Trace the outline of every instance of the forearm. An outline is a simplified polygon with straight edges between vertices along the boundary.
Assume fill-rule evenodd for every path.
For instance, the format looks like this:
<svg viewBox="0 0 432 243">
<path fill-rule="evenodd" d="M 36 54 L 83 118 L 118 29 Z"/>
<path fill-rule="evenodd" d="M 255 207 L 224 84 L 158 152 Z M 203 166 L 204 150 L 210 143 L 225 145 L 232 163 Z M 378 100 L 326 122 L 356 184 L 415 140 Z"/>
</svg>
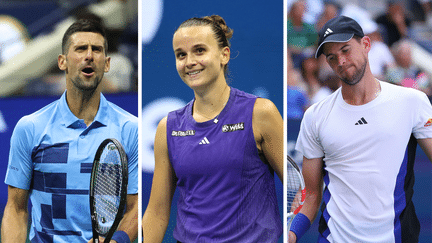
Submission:
<svg viewBox="0 0 432 243">
<path fill-rule="evenodd" d="M 323 158 L 318 158 L 308 159 L 304 156 L 302 172 L 305 182 L 306 196 L 305 201 L 302 208 L 299 213 L 295 218 L 291 226 L 292 231 L 289 233 L 291 237 L 289 242 L 295 242 L 294 239 L 299 238 L 307 231 L 312 223 L 315 219 L 322 199 L 323 175 L 322 173 L 323 163 Z M 293 232 L 297 234 L 299 235 L 294 235 Z"/>
<path fill-rule="evenodd" d="M 305 201 L 302 208 L 299 213 L 301 213 L 305 215 L 309 220 L 312 223 L 315 219 L 317 215 L 321 199 L 320 195 L 308 195 L 307 193 Z"/>
<path fill-rule="evenodd" d="M 127 210 L 123 216 L 123 218 L 119 225 L 117 231 L 123 231 L 127 233 L 131 242 L 135 240 L 137 238 L 138 234 L 138 201 L 137 203 L 138 196 L 136 195 L 128 195 L 128 201 L 133 200 L 133 202 L 128 202 Z"/>
<path fill-rule="evenodd" d="M 137 209 L 136 212 L 134 209 L 134 212 L 125 213 L 125 214 L 117 230 L 118 231 L 123 231 L 127 233 L 132 243 L 137 237 L 138 235 L 138 213 Z"/>
<path fill-rule="evenodd" d="M 169 214 L 168 217 L 164 214 L 159 214 L 149 209 L 145 212 L 143 219 L 143 238 L 145 243 L 158 243 L 162 242 L 167 228 L 169 223 Z"/>
<path fill-rule="evenodd" d="M 307 216 L 311 222 L 312 223 L 315 219 L 317 215 L 319 207 L 321 203 L 322 193 L 320 192 L 308 192 L 307 190 L 307 192 L 304 204 L 300 212 Z"/>
<path fill-rule="evenodd" d="M 319 207 L 321 203 L 323 191 L 323 158 L 318 158 L 308 159 L 304 156 L 302 172 L 305 182 L 306 198 L 303 206 L 300 212 L 308 217 L 311 222 L 313 222 L 317 215 Z"/>
<path fill-rule="evenodd" d="M 306 217 L 302 216 L 300 221 L 298 221 L 298 222 L 300 226 L 297 225 L 295 226 L 296 230 L 289 231 L 288 236 L 288 242 L 290 243 L 294 243 L 298 241 L 296 233 L 300 231 L 300 237 L 307 231 L 315 219 L 321 200 L 321 195 L 307 195 L 306 198 L 305 202 L 302 208 L 299 213 L 305 215 Z M 294 223 L 293 221 L 292 226 Z M 296 216 L 299 217 L 301 216 Z"/>
<path fill-rule="evenodd" d="M 22 243 L 26 242 L 27 234 L 28 212 L 27 210 L 18 210 L 10 206 L 6 205 L 1 225 L 1 239 L 3 243 L 18 243 L 22 242 Z"/>
</svg>

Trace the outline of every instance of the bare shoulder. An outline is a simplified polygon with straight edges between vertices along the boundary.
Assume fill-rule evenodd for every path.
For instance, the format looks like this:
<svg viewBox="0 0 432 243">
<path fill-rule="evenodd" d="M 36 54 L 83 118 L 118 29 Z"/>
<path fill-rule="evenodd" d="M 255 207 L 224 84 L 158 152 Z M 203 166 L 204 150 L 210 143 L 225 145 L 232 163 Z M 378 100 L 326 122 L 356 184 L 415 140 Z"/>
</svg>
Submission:
<svg viewBox="0 0 432 243">
<path fill-rule="evenodd" d="M 257 98 L 254 107 L 253 112 L 253 116 L 252 121 L 254 133 L 257 141 L 259 142 L 261 137 L 272 134 L 272 132 L 279 132 L 283 131 L 283 123 L 282 118 L 277 108 L 273 102 L 267 99 L 261 98 Z"/>
<path fill-rule="evenodd" d="M 267 99 L 261 98 L 257 98 L 254 106 L 253 113 L 253 117 L 254 123 L 257 122 L 262 123 L 266 123 L 272 120 L 273 119 L 282 119 L 278 109 L 277 108 L 273 102 Z"/>
<path fill-rule="evenodd" d="M 270 111 L 274 110 L 277 111 L 277 107 L 275 105 L 271 100 L 264 98 L 257 98 L 255 103 L 254 110 L 257 109 L 261 109 Z"/>
<path fill-rule="evenodd" d="M 163 117 L 165 118 L 162 118 L 158 125 L 157 129 L 159 130 L 160 129 L 165 129 L 166 131 L 167 120 L 167 116 Z"/>
</svg>

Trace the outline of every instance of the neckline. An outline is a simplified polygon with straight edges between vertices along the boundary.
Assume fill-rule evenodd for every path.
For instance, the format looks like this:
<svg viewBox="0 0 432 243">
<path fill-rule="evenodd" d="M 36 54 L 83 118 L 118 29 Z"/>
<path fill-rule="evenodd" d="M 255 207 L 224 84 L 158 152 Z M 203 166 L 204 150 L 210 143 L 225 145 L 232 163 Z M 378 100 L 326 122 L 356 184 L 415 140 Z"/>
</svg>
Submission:
<svg viewBox="0 0 432 243">
<path fill-rule="evenodd" d="M 379 80 L 378 80 L 381 89 L 378 95 L 374 99 L 367 103 L 362 105 L 353 105 L 349 104 L 343 99 L 342 90 L 343 89 L 339 89 L 339 92 L 337 96 L 338 102 L 344 108 L 350 110 L 363 110 L 368 109 L 372 107 L 381 102 L 387 91 L 387 87 L 385 87 L 385 83 Z"/>
<path fill-rule="evenodd" d="M 195 102 L 195 98 L 191 101 L 187 109 L 188 118 L 193 125 L 200 127 L 207 127 L 219 123 L 220 119 L 222 119 L 224 116 L 228 111 L 233 101 L 235 93 L 235 89 L 229 86 L 230 90 L 230 94 L 228 100 L 226 104 L 220 113 L 213 118 L 207 121 L 203 122 L 198 122 L 193 118 L 192 109 Z M 217 122 L 214 122 L 216 118 Z"/>
</svg>

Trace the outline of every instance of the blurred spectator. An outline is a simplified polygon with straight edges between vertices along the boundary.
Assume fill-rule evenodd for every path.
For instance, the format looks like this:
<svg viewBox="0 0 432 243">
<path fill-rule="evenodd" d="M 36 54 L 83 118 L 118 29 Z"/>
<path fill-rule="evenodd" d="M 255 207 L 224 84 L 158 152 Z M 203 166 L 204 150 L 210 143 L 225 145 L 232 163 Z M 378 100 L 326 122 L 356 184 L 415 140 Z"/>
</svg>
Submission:
<svg viewBox="0 0 432 243">
<path fill-rule="evenodd" d="M 307 23 L 303 21 L 303 17 L 305 12 L 306 4 L 305 0 L 299 0 L 292 4 L 288 14 L 287 29 L 287 42 L 289 51 L 290 51 L 294 67 L 296 68 L 300 68 L 301 63 L 304 59 L 314 55 L 315 50 L 315 46 L 318 40 L 318 36 L 313 25 Z"/>
<path fill-rule="evenodd" d="M 287 119 L 302 119 L 304 112 L 308 108 L 309 104 L 309 100 L 300 72 L 296 69 L 288 69 L 287 82 Z"/>
<path fill-rule="evenodd" d="M 379 31 L 377 23 L 373 20 L 371 15 L 364 9 L 356 5 L 350 4 L 346 4 L 341 12 L 341 15 L 347 16 L 352 18 L 357 21 L 362 28 L 365 35 L 369 36 L 371 40 L 371 50 L 369 51 L 368 58 L 372 74 L 377 78 L 381 80 L 386 80 L 386 72 L 388 68 L 395 65 L 395 62 L 392 54 L 388 46 L 383 42 L 382 37 Z"/>
<path fill-rule="evenodd" d="M 407 10 L 410 14 L 411 19 L 413 22 L 425 22 L 426 20 L 426 15 L 429 10 L 429 4 L 427 4 L 424 6 L 423 7 L 423 2 L 427 3 L 430 0 L 409 0 L 411 1 L 407 1 Z"/>
<path fill-rule="evenodd" d="M 315 26 L 318 33 L 321 29 L 322 29 L 325 23 L 334 18 L 338 16 L 340 9 L 340 7 L 338 3 L 335 2 L 337 1 L 331 0 L 324 2 L 324 9 L 319 18 Z"/>
<path fill-rule="evenodd" d="M 111 66 L 110 71 L 105 74 L 104 77 L 106 80 L 107 86 L 106 84 L 104 93 L 111 93 L 126 92 L 131 91 L 132 83 L 133 65 L 129 58 L 124 55 L 120 53 L 112 53 L 108 55 L 111 57 Z"/>
<path fill-rule="evenodd" d="M 408 30 L 411 24 L 411 20 L 405 11 L 405 3 L 401 0 L 389 0 L 387 3 L 387 9 L 385 13 L 381 15 L 376 18 L 376 22 L 382 27 L 382 35 L 385 43 L 389 46 L 391 46 L 400 39 L 408 36 Z"/>
<path fill-rule="evenodd" d="M 431 96 L 431 87 L 429 77 L 424 71 L 414 65 L 413 62 L 411 52 L 411 45 L 409 41 L 405 40 L 400 40 L 402 41 L 397 42 L 392 46 L 391 50 L 394 56 L 397 65 L 388 69 L 387 76 L 388 81 L 405 87 L 409 87 L 414 88 L 420 90 L 424 92 L 429 96 Z"/>
<path fill-rule="evenodd" d="M 301 71 L 303 79 L 308 86 L 308 95 L 312 104 L 316 103 L 322 100 L 332 93 L 333 91 L 321 82 L 318 77 L 319 69 L 319 65 L 318 60 L 314 57 L 306 59 L 302 62 L 302 66 Z"/>
<path fill-rule="evenodd" d="M 5 62 L 10 59 L 14 56 L 22 51 L 29 40 L 29 35 L 27 30 L 25 26 L 17 19 L 11 16 L 7 15 L 0 15 L 0 33 L 2 33 L 0 36 L 0 64 Z"/>
<path fill-rule="evenodd" d="M 320 15 L 324 8 L 324 1 L 328 1 L 326 0 L 305 0 L 305 7 L 306 5 L 305 12 L 303 17 L 303 21 L 309 24 L 313 25 L 317 22 Z M 290 8 L 293 3 L 299 1 L 297 0 L 287 0 L 287 5 L 289 10 Z"/>
<path fill-rule="evenodd" d="M 416 2 L 420 7 L 422 14 L 423 19 L 430 28 L 432 28 L 432 1 L 430 0 L 418 0 L 411 4 L 414 5 L 415 5 Z"/>
<path fill-rule="evenodd" d="M 395 60 L 389 48 L 383 41 L 381 35 L 378 30 L 365 34 L 370 37 L 371 41 L 371 49 L 369 52 L 368 58 L 372 74 L 377 78 L 381 80 L 386 80 L 386 74 L 388 69 L 396 65 Z"/>
<path fill-rule="evenodd" d="M 431 6 L 432 2 L 431 0 L 418 0 L 418 1 L 421 5 L 423 9 L 424 13 L 429 14 L 432 10 Z"/>
</svg>

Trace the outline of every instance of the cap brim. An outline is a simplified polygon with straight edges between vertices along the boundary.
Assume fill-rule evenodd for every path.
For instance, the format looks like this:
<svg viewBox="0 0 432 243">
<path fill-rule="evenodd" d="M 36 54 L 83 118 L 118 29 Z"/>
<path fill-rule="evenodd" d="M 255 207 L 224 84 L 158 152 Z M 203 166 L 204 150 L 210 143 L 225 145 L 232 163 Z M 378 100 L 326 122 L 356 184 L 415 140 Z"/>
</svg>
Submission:
<svg viewBox="0 0 432 243">
<path fill-rule="evenodd" d="M 332 34 L 325 38 L 319 46 L 316 52 L 315 57 L 318 58 L 323 52 L 323 46 L 325 43 L 332 42 L 347 42 L 353 38 L 354 34 L 348 33 L 350 34 L 342 33 L 340 34 Z"/>
</svg>

